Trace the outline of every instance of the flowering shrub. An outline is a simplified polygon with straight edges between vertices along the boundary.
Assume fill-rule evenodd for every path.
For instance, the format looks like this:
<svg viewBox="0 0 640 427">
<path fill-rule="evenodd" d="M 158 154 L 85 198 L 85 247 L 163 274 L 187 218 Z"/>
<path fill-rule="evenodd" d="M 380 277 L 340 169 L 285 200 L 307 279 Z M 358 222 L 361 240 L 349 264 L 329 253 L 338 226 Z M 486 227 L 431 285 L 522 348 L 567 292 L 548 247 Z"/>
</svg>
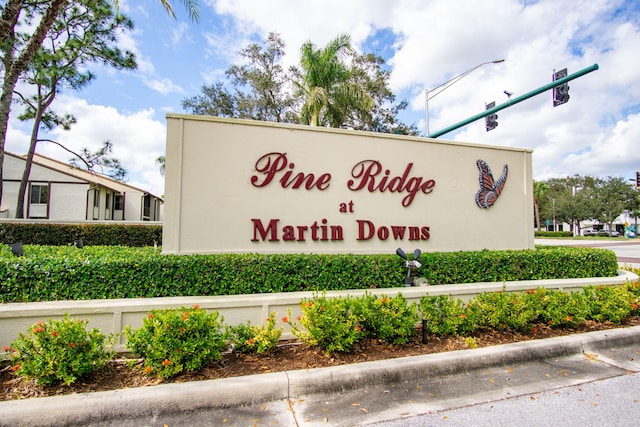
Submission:
<svg viewBox="0 0 640 427">
<path fill-rule="evenodd" d="M 471 332 L 475 329 L 475 324 L 470 317 L 462 301 L 447 295 L 440 296 L 425 296 L 420 299 L 419 308 L 421 314 L 423 318 L 427 323 L 427 327 L 430 332 L 441 336 L 448 335 L 464 335 Z"/>
<path fill-rule="evenodd" d="M 62 382 L 68 386 L 81 377 L 105 366 L 111 359 L 114 353 L 111 347 L 115 340 L 115 336 L 108 337 L 97 329 L 87 330 L 86 326 L 89 321 L 72 319 L 65 315 L 62 320 L 49 320 L 31 325 L 26 333 L 21 333 L 10 347 L 3 349 L 9 352 L 13 371 L 20 376 L 35 378 L 38 384 L 49 385 Z"/>
<path fill-rule="evenodd" d="M 619 324 L 631 315 L 640 314 L 640 287 L 636 283 L 623 286 L 592 286 L 584 288 L 582 292 L 567 293 L 562 291 L 540 288 L 518 293 L 497 292 L 480 294 L 466 305 L 450 296 L 423 296 L 420 301 L 420 311 L 428 326 L 430 332 L 440 335 L 464 335 L 472 332 L 477 328 L 523 331 L 530 331 L 536 323 L 544 323 L 552 327 L 574 327 L 590 320 Z"/>
<path fill-rule="evenodd" d="M 318 346 L 325 350 L 327 354 L 333 351 L 344 352 L 350 352 L 354 345 L 364 337 L 364 333 L 362 329 L 362 319 L 358 316 L 357 311 L 354 307 L 355 303 L 353 298 L 349 297 L 341 298 L 327 298 L 324 296 L 301 300 L 302 313 L 298 320 L 304 329 L 299 328 L 297 323 L 290 320 L 291 314 L 284 320 L 291 326 L 292 333 L 302 341 L 310 345 Z"/>
<path fill-rule="evenodd" d="M 522 331 L 527 330 L 530 324 L 536 321 L 538 314 L 536 309 L 536 305 L 531 303 L 531 298 L 526 298 L 527 294 L 515 294 L 503 292 L 495 292 L 491 293 L 482 293 L 472 300 L 467 307 L 468 314 L 475 324 L 477 328 L 490 328 L 500 330 L 511 329 L 509 330 Z"/>
<path fill-rule="evenodd" d="M 209 312 L 196 306 L 189 308 L 182 307 L 178 309 L 152 310 L 143 320 L 143 326 L 135 331 L 129 326 L 125 330 L 127 338 L 127 347 L 134 353 L 144 358 L 145 374 L 156 374 L 161 378 L 168 378 L 185 371 L 195 371 L 213 361 L 221 359 L 222 353 L 227 347 L 222 329 L 221 319 L 216 311 Z"/>
<path fill-rule="evenodd" d="M 400 293 L 393 298 L 386 296 L 376 297 L 372 295 L 366 295 L 360 299 L 356 306 L 360 308 L 361 314 L 366 335 L 372 338 L 380 339 L 393 344 L 404 344 L 408 342 L 410 337 L 414 336 L 417 332 L 415 325 L 420 321 L 415 304 L 408 304 L 405 298 Z"/>
<path fill-rule="evenodd" d="M 368 294 L 358 298 L 333 298 L 329 299 L 324 296 L 301 301 L 302 314 L 298 320 L 303 328 L 288 318 L 282 318 L 292 327 L 292 333 L 302 341 L 310 345 L 317 345 L 328 353 L 333 351 L 348 352 L 352 350 L 354 345 L 361 340 L 368 337 L 382 340 L 395 344 L 403 344 L 408 342 L 410 337 L 416 334 L 416 323 L 420 320 L 414 304 L 408 304 L 405 298 L 399 294 L 394 297 L 383 296 L 377 297 Z"/>
<path fill-rule="evenodd" d="M 589 305 L 584 293 L 579 292 L 569 293 L 557 291 L 551 291 L 541 288 L 529 294 L 533 296 L 529 300 L 538 302 L 540 322 L 544 323 L 555 328 L 564 327 L 574 327 L 582 323 L 589 318 Z"/>
<path fill-rule="evenodd" d="M 586 297 L 590 311 L 590 318 L 600 322 L 609 321 L 616 324 L 620 324 L 624 319 L 628 317 L 632 310 L 633 296 L 626 287 L 622 286 L 611 287 L 607 286 L 592 286 L 582 289 Z"/>
<path fill-rule="evenodd" d="M 228 326 L 226 333 L 228 339 L 233 343 L 234 351 L 238 351 L 242 353 L 252 353 L 261 354 L 272 350 L 277 344 L 281 336 L 283 329 L 282 327 L 276 328 L 276 313 L 272 312 L 266 320 L 266 325 L 252 325 L 249 323 L 232 326 Z M 288 319 L 283 319 L 283 321 L 288 321 Z"/>
<path fill-rule="evenodd" d="M 302 314 L 294 321 L 288 315 L 279 319 L 291 326 L 292 333 L 307 344 L 320 347 L 327 353 L 352 351 L 357 343 L 364 338 L 380 339 L 395 344 L 405 344 L 415 333 L 420 314 L 426 322 L 428 332 L 440 335 L 471 335 L 478 328 L 490 328 L 533 331 L 541 322 L 553 327 L 573 327 L 590 320 L 620 324 L 630 315 L 640 315 L 640 286 L 637 282 L 619 286 L 586 287 L 583 291 L 571 293 L 540 288 L 518 293 L 485 293 L 466 303 L 447 295 L 422 297 L 418 305 L 409 304 L 400 293 L 394 297 L 365 295 L 359 298 L 348 297 L 328 298 L 324 295 L 301 301 Z M 144 358 L 145 372 L 165 379 L 184 371 L 195 371 L 222 357 L 222 351 L 227 348 L 226 339 L 231 339 L 237 351 L 261 353 L 274 349 L 284 329 L 276 326 L 278 320 L 275 313 L 271 313 L 266 324 L 258 326 L 247 324 L 227 327 L 223 333 L 222 319 L 217 312 L 209 312 L 195 307 L 152 311 L 143 319 L 143 326 L 136 330 L 126 328 L 127 348 Z M 35 378 L 39 384 L 72 383 L 82 376 L 106 365 L 113 355 L 114 336 L 107 337 L 97 329 L 87 330 L 87 321 L 74 320 L 65 315 L 64 319 L 36 323 L 2 351 L 9 353 L 13 371 L 18 375 Z M 465 341 L 470 348 L 478 344 L 471 338 Z"/>
</svg>

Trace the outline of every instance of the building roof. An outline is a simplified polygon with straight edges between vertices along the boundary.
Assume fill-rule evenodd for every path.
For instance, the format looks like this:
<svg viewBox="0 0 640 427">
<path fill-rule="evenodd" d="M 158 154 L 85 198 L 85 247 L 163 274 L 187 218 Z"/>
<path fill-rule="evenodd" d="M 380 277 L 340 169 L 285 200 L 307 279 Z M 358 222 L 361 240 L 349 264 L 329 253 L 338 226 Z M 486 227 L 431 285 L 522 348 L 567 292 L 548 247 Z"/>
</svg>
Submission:
<svg viewBox="0 0 640 427">
<path fill-rule="evenodd" d="M 92 184 L 104 187 L 120 193 L 124 193 L 133 190 L 148 194 L 159 199 L 162 198 L 145 190 L 125 183 L 95 172 L 81 169 L 60 161 L 35 153 L 33 159 L 33 163 L 46 168 L 69 175 Z M 11 155 L 19 158 L 26 159 L 26 154 L 21 156 L 10 153 L 5 151 L 5 154 Z"/>
</svg>

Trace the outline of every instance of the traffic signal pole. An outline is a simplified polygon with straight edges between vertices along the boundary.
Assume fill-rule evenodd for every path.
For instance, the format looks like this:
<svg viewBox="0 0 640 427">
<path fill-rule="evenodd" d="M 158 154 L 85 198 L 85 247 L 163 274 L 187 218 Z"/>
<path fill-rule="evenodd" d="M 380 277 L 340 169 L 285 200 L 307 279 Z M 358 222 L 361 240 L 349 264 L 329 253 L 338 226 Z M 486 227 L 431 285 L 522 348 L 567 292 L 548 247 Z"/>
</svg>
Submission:
<svg viewBox="0 0 640 427">
<path fill-rule="evenodd" d="M 467 119 L 439 131 L 429 134 L 428 137 L 432 138 L 436 138 L 473 122 L 523 101 L 558 86 L 566 83 L 572 80 L 599 69 L 598 63 L 574 73 L 566 76 L 520 96 L 510 99 L 506 102 L 486 110 Z"/>
</svg>

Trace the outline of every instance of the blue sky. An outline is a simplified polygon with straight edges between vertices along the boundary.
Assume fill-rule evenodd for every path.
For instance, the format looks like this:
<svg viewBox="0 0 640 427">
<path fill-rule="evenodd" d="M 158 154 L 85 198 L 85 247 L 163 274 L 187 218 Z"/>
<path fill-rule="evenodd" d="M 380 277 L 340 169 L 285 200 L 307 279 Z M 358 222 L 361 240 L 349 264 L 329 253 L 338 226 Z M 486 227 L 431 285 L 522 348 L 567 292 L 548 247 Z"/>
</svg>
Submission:
<svg viewBox="0 0 640 427">
<path fill-rule="evenodd" d="M 554 109 L 550 91 L 499 112 L 499 127 L 487 133 L 481 120 L 439 138 L 533 149 L 534 180 L 575 174 L 632 178 L 640 163 L 640 2 L 616 0 L 481 0 L 391 0 L 203 0 L 200 5 L 200 23 L 190 22 L 179 1 L 174 4 L 178 17 L 175 21 L 166 14 L 158 0 L 120 0 L 122 11 L 134 21 L 135 29 L 120 36 L 119 46 L 135 52 L 139 67 L 134 71 L 116 71 L 100 66 L 93 67 L 97 80 L 80 92 L 64 91 L 53 108 L 58 112 L 75 114 L 79 122 L 69 131 L 53 131 L 49 136 L 75 149 L 100 147 L 103 140 L 111 140 L 116 155 L 129 172 L 128 182 L 157 194 L 164 193 L 164 180 L 153 160 L 164 153 L 166 112 L 182 113 L 181 100 L 198 94 L 201 86 L 224 79 L 224 72 L 231 64 L 239 63 L 238 51 L 249 43 L 262 41 L 268 32 L 278 32 L 286 44 L 285 65 L 297 63 L 300 45 L 308 40 L 321 47 L 340 33 L 349 33 L 357 50 L 383 55 L 391 72 L 391 86 L 398 99 L 409 100 L 409 108 L 402 115 L 402 120 L 425 130 L 424 92 L 481 63 L 502 58 L 506 62 L 482 66 L 429 102 L 430 131 L 439 130 L 483 111 L 485 102 L 505 103 L 505 90 L 518 96 L 549 83 L 554 69 L 568 68 L 570 74 L 597 63 L 600 69 L 570 82 L 570 102 Z M 30 127 L 12 120 L 6 150 L 20 154 L 26 152 Z M 69 155 L 53 144 L 40 143 L 38 152 L 67 162 Z"/>
</svg>

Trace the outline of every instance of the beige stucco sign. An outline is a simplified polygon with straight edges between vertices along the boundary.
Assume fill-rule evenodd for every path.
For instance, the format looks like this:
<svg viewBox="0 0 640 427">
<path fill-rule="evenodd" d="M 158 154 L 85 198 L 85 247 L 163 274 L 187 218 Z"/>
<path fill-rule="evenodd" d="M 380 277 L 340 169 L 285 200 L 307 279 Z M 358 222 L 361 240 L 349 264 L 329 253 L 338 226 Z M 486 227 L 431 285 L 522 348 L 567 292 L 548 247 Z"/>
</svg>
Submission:
<svg viewBox="0 0 640 427">
<path fill-rule="evenodd" d="M 234 252 L 275 253 L 393 253 L 398 246 L 407 250 L 438 251 L 533 248 L 533 223 L 531 150 L 462 143 L 415 137 L 209 117 L 169 114 L 167 118 L 166 183 L 163 249 L 165 253 L 211 253 Z"/>
</svg>

